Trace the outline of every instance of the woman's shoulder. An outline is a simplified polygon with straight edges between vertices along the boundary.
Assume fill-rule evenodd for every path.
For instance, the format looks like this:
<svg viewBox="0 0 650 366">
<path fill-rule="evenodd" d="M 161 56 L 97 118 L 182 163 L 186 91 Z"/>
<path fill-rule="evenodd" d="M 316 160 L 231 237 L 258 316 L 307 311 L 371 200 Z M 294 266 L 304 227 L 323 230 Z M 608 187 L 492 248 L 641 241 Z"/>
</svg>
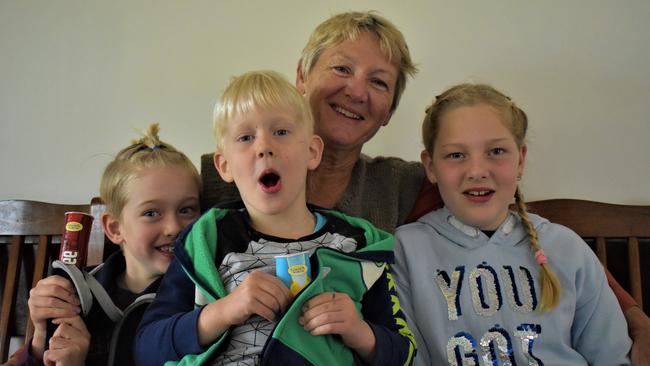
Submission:
<svg viewBox="0 0 650 366">
<path fill-rule="evenodd" d="M 365 166 L 366 169 L 374 171 L 375 170 L 394 170 L 403 173 L 418 174 L 423 176 L 424 172 L 421 162 L 411 161 L 407 161 L 398 157 L 390 157 L 382 156 L 372 157 L 362 154 L 359 160 L 359 164 Z"/>
</svg>

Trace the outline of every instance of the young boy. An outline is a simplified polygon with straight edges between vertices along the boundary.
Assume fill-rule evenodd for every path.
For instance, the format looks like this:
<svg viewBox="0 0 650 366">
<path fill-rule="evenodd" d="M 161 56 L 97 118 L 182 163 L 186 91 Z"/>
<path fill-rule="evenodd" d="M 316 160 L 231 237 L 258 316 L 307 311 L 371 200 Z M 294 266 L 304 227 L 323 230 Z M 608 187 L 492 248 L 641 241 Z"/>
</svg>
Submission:
<svg viewBox="0 0 650 366">
<path fill-rule="evenodd" d="M 392 261 L 393 237 L 364 221 L 335 212 L 307 207 L 305 195 L 307 171 L 318 167 L 324 143 L 313 132 L 313 119 L 307 102 L 286 79 L 274 72 L 251 72 L 232 79 L 215 108 L 214 128 L 217 146 L 214 158 L 215 167 L 224 180 L 235 183 L 241 194 L 244 205 L 210 209 L 180 237 L 174 249 L 176 256 L 163 280 L 156 299 L 145 314 L 136 339 L 136 363 L 143 365 L 155 365 L 180 360 L 180 364 L 237 364 L 336 365 L 353 364 L 360 360 L 366 363 L 392 365 L 411 364 L 415 349 L 413 338 L 403 319 L 386 264 Z M 308 251 L 311 258 L 311 283 L 294 297 L 287 286 L 275 275 L 275 256 Z"/>
</svg>

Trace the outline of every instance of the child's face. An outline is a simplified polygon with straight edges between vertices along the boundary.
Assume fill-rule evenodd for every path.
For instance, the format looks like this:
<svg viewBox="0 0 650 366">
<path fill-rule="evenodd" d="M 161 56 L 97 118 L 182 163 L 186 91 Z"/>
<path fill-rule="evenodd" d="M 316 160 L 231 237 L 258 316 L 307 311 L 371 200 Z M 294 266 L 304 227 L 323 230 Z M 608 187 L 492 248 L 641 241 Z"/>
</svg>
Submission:
<svg viewBox="0 0 650 366">
<path fill-rule="evenodd" d="M 485 230 L 495 230 L 507 216 L 508 208 L 513 199 L 517 185 L 517 178 L 523 174 L 526 145 L 518 147 L 512 134 L 504 124 L 498 111 L 485 103 L 477 105 L 459 107 L 448 112 L 443 116 L 432 156 L 425 152 L 422 153 L 422 160 L 430 180 L 437 181 L 440 192 L 445 204 L 452 213 L 465 224 Z"/>
<path fill-rule="evenodd" d="M 109 223 L 106 234 L 115 234 L 110 239 L 114 242 L 121 244 L 126 261 L 128 276 L 142 281 L 152 279 L 166 272 L 173 256 L 172 248 L 176 238 L 183 228 L 194 220 L 200 214 L 198 187 L 191 173 L 181 165 L 143 169 L 127 186 L 128 197 L 120 218 Z"/>
<path fill-rule="evenodd" d="M 306 207 L 305 189 L 307 172 L 316 168 L 320 162 L 323 146 L 322 139 L 308 132 L 301 121 L 297 121 L 294 113 L 277 109 L 254 108 L 251 112 L 236 115 L 228 124 L 225 134 L 221 151 L 217 151 L 214 156 L 215 166 L 224 180 L 236 183 L 250 216 L 254 219 L 260 215 L 268 216 L 289 213 L 303 212 Z"/>
</svg>

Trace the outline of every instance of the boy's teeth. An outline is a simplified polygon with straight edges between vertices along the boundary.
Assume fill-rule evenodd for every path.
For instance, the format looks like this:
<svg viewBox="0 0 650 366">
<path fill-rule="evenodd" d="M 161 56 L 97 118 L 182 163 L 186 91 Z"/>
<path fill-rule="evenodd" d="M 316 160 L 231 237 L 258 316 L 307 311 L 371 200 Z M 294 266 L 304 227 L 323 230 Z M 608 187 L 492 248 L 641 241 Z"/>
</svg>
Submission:
<svg viewBox="0 0 650 366">
<path fill-rule="evenodd" d="M 359 120 L 363 117 L 348 111 L 338 106 L 335 106 L 334 109 L 338 112 L 346 116 L 347 117 Z"/>
<path fill-rule="evenodd" d="M 172 252 L 173 250 L 173 246 L 169 246 L 169 245 L 167 246 L 162 246 L 158 248 L 160 251 L 167 252 Z"/>
</svg>

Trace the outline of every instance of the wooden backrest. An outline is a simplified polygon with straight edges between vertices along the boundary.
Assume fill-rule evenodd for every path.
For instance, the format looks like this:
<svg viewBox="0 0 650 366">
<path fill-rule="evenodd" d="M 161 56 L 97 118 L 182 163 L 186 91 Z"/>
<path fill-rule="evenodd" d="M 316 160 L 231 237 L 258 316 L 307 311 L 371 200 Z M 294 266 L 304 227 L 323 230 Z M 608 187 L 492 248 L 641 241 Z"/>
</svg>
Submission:
<svg viewBox="0 0 650 366">
<path fill-rule="evenodd" d="M 620 205 L 573 199 L 554 199 L 532 202 L 528 202 L 529 211 L 540 215 L 554 222 L 569 227 L 590 244 L 603 264 L 635 299 L 640 306 L 648 312 L 650 303 L 647 299 L 650 295 L 650 246 L 650 206 L 640 206 Z"/>
<path fill-rule="evenodd" d="M 94 202 L 90 204 L 70 205 L 21 200 L 6 200 L 0 202 L 0 286 L 2 310 L 0 322 L 0 363 L 6 361 L 8 354 L 10 337 L 18 335 L 29 339 L 33 333 L 33 326 L 29 318 L 27 304 L 29 291 L 39 280 L 48 275 L 51 262 L 58 257 L 61 234 L 64 228 L 65 212 L 74 211 L 90 213 L 100 215 L 103 210 L 102 202 Z M 98 264 L 102 261 L 105 241 L 100 221 L 96 215 L 91 233 L 87 261 L 88 265 Z"/>
</svg>

